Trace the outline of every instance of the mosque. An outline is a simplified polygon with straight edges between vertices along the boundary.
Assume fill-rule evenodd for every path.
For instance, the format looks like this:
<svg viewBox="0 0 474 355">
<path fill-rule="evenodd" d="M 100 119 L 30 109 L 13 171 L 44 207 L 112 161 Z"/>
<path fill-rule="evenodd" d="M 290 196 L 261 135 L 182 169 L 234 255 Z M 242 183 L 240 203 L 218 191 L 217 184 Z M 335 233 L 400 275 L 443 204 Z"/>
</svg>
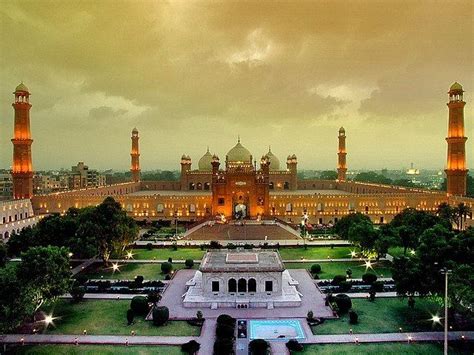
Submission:
<svg viewBox="0 0 474 355">
<path fill-rule="evenodd" d="M 129 215 L 138 220 L 175 220 L 193 222 L 201 222 L 212 219 L 230 220 L 235 219 L 264 220 L 279 220 L 283 222 L 298 223 L 302 215 L 307 215 L 312 224 L 331 224 L 349 213 L 358 212 L 366 214 L 374 222 L 380 224 L 386 223 L 405 208 L 411 207 L 434 212 L 443 201 L 455 205 L 462 202 L 473 208 L 474 199 L 465 197 L 467 169 L 465 155 L 464 112 L 463 90 L 460 84 L 454 83 L 449 89 L 448 149 L 446 170 L 447 192 L 347 181 L 346 176 L 347 169 L 346 132 L 342 126 L 334 137 L 338 139 L 337 160 L 337 180 L 298 180 L 297 172 L 298 160 L 296 154 L 288 154 L 285 167 L 270 149 L 259 158 L 254 156 L 240 140 L 221 158 L 207 150 L 194 169 L 190 155 L 181 155 L 181 173 L 179 181 L 141 181 L 140 168 L 139 132 L 135 127 L 132 131 L 131 166 L 132 178 L 130 182 L 95 188 L 85 189 L 42 195 L 33 195 L 32 187 L 31 138 L 29 127 L 29 111 L 31 107 L 28 88 L 23 84 L 16 88 L 13 106 L 15 111 L 15 135 L 12 140 L 14 148 L 13 169 L 14 198 L 31 200 L 35 216 L 53 213 L 63 213 L 72 207 L 80 208 L 100 204 L 106 196 L 112 196 L 120 202 Z"/>
</svg>

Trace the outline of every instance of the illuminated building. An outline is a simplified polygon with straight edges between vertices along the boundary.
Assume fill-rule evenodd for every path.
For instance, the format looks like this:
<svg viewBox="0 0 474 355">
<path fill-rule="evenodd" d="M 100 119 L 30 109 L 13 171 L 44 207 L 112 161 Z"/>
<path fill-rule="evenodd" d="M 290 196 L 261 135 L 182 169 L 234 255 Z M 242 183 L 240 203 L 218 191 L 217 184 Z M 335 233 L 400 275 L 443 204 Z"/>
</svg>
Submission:
<svg viewBox="0 0 474 355">
<path fill-rule="evenodd" d="M 140 181 L 140 172 L 139 155 L 140 157 L 139 148 L 139 133 L 136 127 L 132 130 L 132 134 L 131 138 L 132 142 L 131 155 L 131 170 L 132 182 L 136 182 Z"/>
<path fill-rule="evenodd" d="M 448 145 L 446 174 L 447 178 L 447 194 L 453 195 L 466 196 L 466 179 L 468 171 L 466 166 L 465 145 L 467 139 L 464 132 L 464 107 L 466 103 L 463 100 L 463 91 L 462 86 L 456 82 L 450 88 L 449 93 L 449 101 L 447 105 L 449 109 L 448 137 L 446 139 Z"/>
<path fill-rule="evenodd" d="M 32 142 L 30 130 L 30 119 L 29 114 L 31 106 L 29 99 L 30 94 L 28 88 L 22 83 L 16 87 L 14 94 L 15 96 L 15 101 L 12 105 L 15 111 L 14 126 L 14 136 L 12 140 L 13 146 L 13 165 L 12 169 L 13 187 L 13 199 L 30 199 L 33 195 L 33 174 L 32 165 L 31 146 Z"/>
<path fill-rule="evenodd" d="M 345 181 L 346 179 L 347 166 L 346 163 L 346 139 L 345 130 L 342 126 L 339 130 L 338 141 L 339 144 L 338 149 L 338 154 L 337 179 L 340 181 Z"/>
</svg>

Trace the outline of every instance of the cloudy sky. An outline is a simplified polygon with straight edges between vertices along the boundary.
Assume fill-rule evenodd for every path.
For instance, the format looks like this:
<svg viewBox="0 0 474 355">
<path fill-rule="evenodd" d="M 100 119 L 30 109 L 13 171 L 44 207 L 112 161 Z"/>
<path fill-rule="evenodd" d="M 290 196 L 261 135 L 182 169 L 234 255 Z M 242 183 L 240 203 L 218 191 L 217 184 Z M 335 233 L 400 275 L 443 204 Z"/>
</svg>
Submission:
<svg viewBox="0 0 474 355">
<path fill-rule="evenodd" d="M 244 145 L 257 157 L 266 152 L 269 144 L 282 163 L 288 154 L 296 153 L 301 168 L 326 169 L 336 167 L 337 129 L 346 127 L 349 168 L 403 168 L 412 163 L 421 168 L 444 168 L 446 158 L 447 92 L 452 82 L 459 81 L 465 88 L 468 165 L 473 169 L 474 44 L 473 1 L 224 1 L 148 1 L 92 0 L 86 1 L 0 0 L 0 167 L 11 166 L 13 120 L 12 91 L 22 80 L 32 92 L 31 127 L 33 138 L 33 162 L 35 169 L 52 169 L 70 166 L 84 160 L 91 168 L 129 169 L 130 133 L 135 125 L 140 132 L 141 169 L 178 169 L 182 153 L 190 154 L 195 164 L 208 147 L 222 158 L 235 143 L 239 134 Z"/>
</svg>

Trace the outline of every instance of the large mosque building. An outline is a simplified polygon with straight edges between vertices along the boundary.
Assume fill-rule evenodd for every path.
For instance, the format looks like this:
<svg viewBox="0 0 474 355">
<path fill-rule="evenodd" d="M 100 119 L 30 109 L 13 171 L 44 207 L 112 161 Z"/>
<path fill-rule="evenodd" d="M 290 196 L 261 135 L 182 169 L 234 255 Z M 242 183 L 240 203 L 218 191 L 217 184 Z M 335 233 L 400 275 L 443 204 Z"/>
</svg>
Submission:
<svg viewBox="0 0 474 355">
<path fill-rule="evenodd" d="M 298 160 L 296 154 L 289 154 L 284 165 L 270 149 L 258 158 L 249 151 L 240 140 L 221 158 L 207 150 L 194 169 L 191 157 L 185 154 L 181 158 L 181 175 L 179 181 L 140 181 L 140 167 L 139 132 L 135 127 L 132 132 L 131 164 L 132 182 L 95 188 L 32 196 L 30 180 L 32 175 L 31 152 L 31 139 L 29 129 L 29 90 L 23 85 L 15 91 L 15 125 L 13 173 L 15 198 L 31 198 L 34 214 L 63 213 L 72 207 L 80 208 L 101 203 L 105 197 L 112 196 L 120 202 L 129 215 L 137 219 L 195 221 L 218 218 L 227 219 L 278 219 L 288 222 L 298 222 L 302 214 L 307 214 L 312 224 L 334 223 L 343 216 L 355 212 L 364 213 L 376 223 L 386 223 L 405 208 L 411 207 L 434 212 L 442 202 L 447 202 L 454 205 L 463 202 L 473 208 L 474 199 L 465 197 L 467 171 L 465 157 L 464 114 L 463 88 L 457 82 L 450 87 L 449 98 L 448 158 L 446 169 L 448 191 L 444 192 L 356 182 L 346 180 L 346 131 L 342 127 L 337 133 L 338 143 L 337 180 L 302 180 L 297 177 Z"/>
</svg>

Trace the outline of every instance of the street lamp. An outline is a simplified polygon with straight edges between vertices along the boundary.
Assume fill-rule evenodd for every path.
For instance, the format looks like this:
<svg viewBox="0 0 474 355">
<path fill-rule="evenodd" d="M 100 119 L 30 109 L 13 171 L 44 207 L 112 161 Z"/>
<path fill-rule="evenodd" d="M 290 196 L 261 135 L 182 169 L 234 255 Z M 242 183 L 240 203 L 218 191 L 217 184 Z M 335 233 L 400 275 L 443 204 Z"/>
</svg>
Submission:
<svg viewBox="0 0 474 355">
<path fill-rule="evenodd" d="M 178 211 L 176 210 L 174 211 L 175 223 L 175 238 L 177 238 L 178 234 Z"/>
<path fill-rule="evenodd" d="M 445 267 L 439 271 L 445 275 L 445 295 L 444 299 L 445 307 L 444 332 L 444 355 L 448 355 L 448 275 L 453 272 Z"/>
<path fill-rule="evenodd" d="M 303 239 L 304 243 L 304 248 L 306 251 L 306 240 L 307 228 L 306 224 L 308 220 L 308 216 L 306 211 L 304 211 L 301 222 L 301 230 L 300 234 Z"/>
</svg>

